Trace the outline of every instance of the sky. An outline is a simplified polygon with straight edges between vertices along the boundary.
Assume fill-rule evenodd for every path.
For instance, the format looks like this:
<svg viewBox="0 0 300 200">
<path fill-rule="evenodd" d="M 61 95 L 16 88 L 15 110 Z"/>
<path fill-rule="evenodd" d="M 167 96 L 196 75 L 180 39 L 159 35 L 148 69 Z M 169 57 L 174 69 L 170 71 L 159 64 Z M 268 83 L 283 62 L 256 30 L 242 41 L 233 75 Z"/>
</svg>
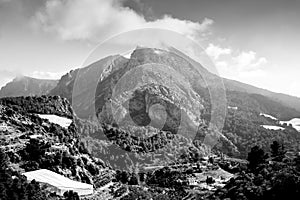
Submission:
<svg viewBox="0 0 300 200">
<path fill-rule="evenodd" d="M 86 59 L 100 43 L 111 37 L 125 32 L 142 28 L 158 28 L 174 31 L 198 43 L 210 58 L 221 76 L 257 86 L 263 88 L 300 97 L 300 68 L 298 60 L 300 49 L 300 0 L 184 0 L 55 0 L 0 0 L 0 88 L 16 76 L 23 75 L 46 79 L 59 79 L 64 73 L 82 66 L 86 63 Z"/>
</svg>

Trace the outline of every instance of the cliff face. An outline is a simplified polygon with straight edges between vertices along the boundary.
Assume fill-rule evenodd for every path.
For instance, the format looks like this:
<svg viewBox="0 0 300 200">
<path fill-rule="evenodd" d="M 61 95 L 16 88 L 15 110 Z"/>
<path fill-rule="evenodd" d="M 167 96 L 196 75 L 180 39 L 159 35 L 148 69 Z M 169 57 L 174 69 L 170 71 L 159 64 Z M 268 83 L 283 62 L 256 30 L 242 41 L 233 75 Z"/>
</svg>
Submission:
<svg viewBox="0 0 300 200">
<path fill-rule="evenodd" d="M 105 95 L 105 91 L 101 94 L 96 93 L 97 83 L 106 76 L 113 72 L 120 67 L 121 67 L 126 63 L 127 59 L 119 56 L 110 56 L 97 62 L 96 62 L 85 68 L 75 70 L 70 72 L 62 77 L 57 85 L 54 89 L 50 91 L 49 95 L 58 95 L 62 97 L 67 98 L 72 104 L 73 108 L 78 116 L 82 118 L 88 118 L 93 115 L 94 108 L 93 104 L 96 96 L 99 95 Z"/>
<path fill-rule="evenodd" d="M 0 98 L 3 97 L 29 96 L 42 95 L 48 94 L 48 92 L 54 88 L 58 82 L 57 80 L 51 80 L 37 79 L 29 77 L 24 76 L 22 77 L 18 77 L 16 78 L 12 81 L 8 83 L 3 87 L 1 88 L 0 93 Z"/>
</svg>

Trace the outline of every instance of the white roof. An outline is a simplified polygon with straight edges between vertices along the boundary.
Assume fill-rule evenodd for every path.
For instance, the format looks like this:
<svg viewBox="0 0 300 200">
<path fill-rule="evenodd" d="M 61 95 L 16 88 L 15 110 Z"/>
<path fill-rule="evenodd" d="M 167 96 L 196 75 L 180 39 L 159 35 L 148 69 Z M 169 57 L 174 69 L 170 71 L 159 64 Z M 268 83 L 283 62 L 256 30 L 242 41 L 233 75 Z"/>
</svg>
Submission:
<svg viewBox="0 0 300 200">
<path fill-rule="evenodd" d="M 280 121 L 280 124 L 285 124 L 283 123 L 290 124 L 294 127 L 292 128 L 294 128 L 298 131 L 300 132 L 300 118 L 294 118 L 289 121 Z"/>
<path fill-rule="evenodd" d="M 277 118 L 273 116 L 268 114 L 260 113 L 260 116 L 265 116 L 263 117 L 269 118 L 275 120 L 279 120 Z"/>
<path fill-rule="evenodd" d="M 64 128 L 68 128 L 72 122 L 72 120 L 64 117 L 56 116 L 58 115 L 46 114 L 38 114 L 39 117 L 43 119 L 48 119 L 49 121 L 49 122 L 59 125 Z"/>
<path fill-rule="evenodd" d="M 271 130 L 284 130 L 285 128 L 279 126 L 269 125 L 261 125 L 263 128 Z"/>
<path fill-rule="evenodd" d="M 23 176 L 24 174 L 27 178 L 30 181 L 34 179 L 38 182 L 46 183 L 52 186 L 56 187 L 60 189 L 66 190 L 70 190 L 77 191 L 78 189 L 81 190 L 92 190 L 93 192 L 93 185 L 79 182 L 78 181 L 74 181 L 61 175 L 46 169 L 42 169 L 34 171 L 24 173 Z"/>
</svg>

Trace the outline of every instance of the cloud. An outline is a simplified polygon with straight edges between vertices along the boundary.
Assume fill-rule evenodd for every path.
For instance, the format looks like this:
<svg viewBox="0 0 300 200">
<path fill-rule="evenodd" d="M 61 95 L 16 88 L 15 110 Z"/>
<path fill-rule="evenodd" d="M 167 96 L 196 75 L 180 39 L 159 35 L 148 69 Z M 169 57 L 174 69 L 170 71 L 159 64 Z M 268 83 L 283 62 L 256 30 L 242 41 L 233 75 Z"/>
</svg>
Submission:
<svg viewBox="0 0 300 200">
<path fill-rule="evenodd" d="M 232 50 L 231 52 L 231 49 L 227 48 L 222 48 L 219 46 L 213 45 L 211 42 L 207 48 L 206 47 L 206 52 L 207 54 L 215 59 L 217 59 L 222 55 L 227 55 L 231 54 Z"/>
<path fill-rule="evenodd" d="M 31 73 L 30 72 L 29 76 L 34 78 L 43 79 L 60 79 L 62 75 L 63 75 L 67 72 L 57 72 L 59 73 L 51 72 L 35 71 Z"/>
<path fill-rule="evenodd" d="M 250 51 L 248 52 L 242 52 L 237 56 L 232 59 L 236 62 L 236 64 L 237 66 L 242 69 L 245 70 L 252 71 L 250 70 L 256 69 L 267 63 L 267 59 L 263 57 L 257 58 L 256 53 L 257 52 Z"/>
<path fill-rule="evenodd" d="M 263 67 L 268 63 L 267 59 L 264 57 L 259 57 L 256 52 L 252 51 L 239 51 L 233 50 L 229 48 L 224 48 L 213 44 L 209 44 L 205 51 L 210 57 L 213 61 L 217 69 L 219 74 L 224 77 L 243 81 L 265 76 L 266 75 L 265 71 Z M 227 56 L 220 56 L 225 55 Z"/>
<path fill-rule="evenodd" d="M 33 25 L 47 32 L 57 33 L 62 40 L 83 40 L 98 41 L 119 33 L 140 28 L 160 28 L 172 30 L 194 39 L 205 35 L 209 28 L 213 24 L 213 20 L 205 18 L 202 23 L 178 19 L 168 15 L 163 16 L 162 18 L 151 21 L 147 21 L 143 15 L 138 13 L 129 7 L 125 7 L 122 0 L 48 0 L 43 9 L 38 11 L 33 18 Z"/>
</svg>

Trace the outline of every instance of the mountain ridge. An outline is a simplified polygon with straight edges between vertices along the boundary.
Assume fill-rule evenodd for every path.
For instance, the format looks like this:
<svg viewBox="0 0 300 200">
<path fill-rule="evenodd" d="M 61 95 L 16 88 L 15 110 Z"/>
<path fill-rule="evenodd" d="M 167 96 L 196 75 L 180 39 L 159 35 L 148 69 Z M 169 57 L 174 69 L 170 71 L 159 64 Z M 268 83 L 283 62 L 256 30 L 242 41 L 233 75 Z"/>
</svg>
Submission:
<svg viewBox="0 0 300 200">
<path fill-rule="evenodd" d="M 20 76 L 15 78 L 0 89 L 0 98 L 2 97 L 6 97 L 27 96 L 32 96 L 36 95 L 38 96 L 46 94 L 56 86 L 58 82 L 58 80 L 43 79 L 39 79 L 26 76 Z"/>
</svg>

